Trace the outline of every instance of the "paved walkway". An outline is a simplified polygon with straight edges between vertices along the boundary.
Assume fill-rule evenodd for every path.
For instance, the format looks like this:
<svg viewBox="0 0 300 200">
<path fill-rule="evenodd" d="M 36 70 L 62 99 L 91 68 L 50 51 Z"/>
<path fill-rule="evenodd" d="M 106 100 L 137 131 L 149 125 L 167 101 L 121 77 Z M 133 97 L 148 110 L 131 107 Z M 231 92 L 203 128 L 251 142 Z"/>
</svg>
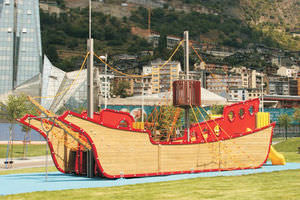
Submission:
<svg viewBox="0 0 300 200">
<path fill-rule="evenodd" d="M 25 159 L 20 158 L 16 158 L 12 159 L 13 161 L 13 162 L 12 166 L 7 166 L 3 163 L 7 160 L 5 158 L 1 159 L 0 160 L 0 171 L 6 170 L 10 170 L 26 168 L 39 167 L 44 167 L 46 163 L 46 157 L 44 156 L 40 156 L 36 157 L 29 157 Z M 52 160 L 51 155 L 48 155 L 48 166 L 54 166 L 54 164 Z"/>
<path fill-rule="evenodd" d="M 31 142 L 26 142 L 29 144 L 46 144 L 46 141 L 29 141 Z M 13 141 L 13 144 L 24 144 L 24 141 Z M 7 145 L 8 141 L 0 141 L 0 144 L 4 144 Z"/>
<path fill-rule="evenodd" d="M 119 179 L 113 180 L 101 178 L 89 178 L 71 175 L 68 175 L 57 172 L 48 173 L 48 177 L 46 181 L 45 173 L 15 174 L 9 175 L 4 175 L 0 176 L 0 181 L 1 185 L 0 190 L 0 195 L 5 195 L 23 193 L 33 192 L 40 191 L 50 191 L 59 190 L 74 189 L 85 188 L 108 187 L 117 186 L 138 184 L 143 183 L 148 183 L 168 181 L 178 180 L 202 177 L 229 176 L 236 176 L 268 172 L 287 170 L 296 169 L 300 169 L 300 163 L 288 163 L 283 166 L 278 166 L 267 164 L 262 167 L 258 169 L 240 170 L 217 172 L 212 172 L 189 174 L 172 175 L 166 176 L 147 177 L 141 178 Z"/>
</svg>

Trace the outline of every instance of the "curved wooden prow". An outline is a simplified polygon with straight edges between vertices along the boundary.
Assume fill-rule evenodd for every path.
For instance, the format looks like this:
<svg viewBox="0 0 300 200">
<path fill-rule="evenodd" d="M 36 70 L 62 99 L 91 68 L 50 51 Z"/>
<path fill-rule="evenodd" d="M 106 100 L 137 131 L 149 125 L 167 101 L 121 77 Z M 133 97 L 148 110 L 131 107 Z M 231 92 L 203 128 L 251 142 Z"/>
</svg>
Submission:
<svg viewBox="0 0 300 200">
<path fill-rule="evenodd" d="M 53 120 L 53 122 L 59 126 L 61 128 L 69 135 L 73 138 L 85 148 L 89 150 L 91 149 L 91 145 L 89 143 L 82 139 L 78 133 L 74 131 L 59 120 L 58 119 L 56 115 L 39 104 L 36 100 L 29 96 L 28 97 L 29 101 L 40 111 L 45 115 Z"/>
</svg>

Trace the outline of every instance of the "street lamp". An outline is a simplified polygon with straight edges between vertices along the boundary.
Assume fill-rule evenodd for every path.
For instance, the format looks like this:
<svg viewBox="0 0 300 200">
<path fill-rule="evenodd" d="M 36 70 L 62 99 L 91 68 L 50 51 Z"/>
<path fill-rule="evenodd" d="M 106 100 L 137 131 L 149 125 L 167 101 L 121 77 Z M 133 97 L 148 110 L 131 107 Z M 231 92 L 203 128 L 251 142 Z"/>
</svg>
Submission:
<svg viewBox="0 0 300 200">
<path fill-rule="evenodd" d="M 105 65 L 105 78 L 104 76 L 105 79 L 105 83 L 104 81 L 105 85 L 105 92 L 104 90 L 105 94 L 105 109 L 107 109 L 107 89 L 108 91 L 107 84 L 107 63 L 106 65 L 107 61 L 107 54 L 104 55 L 106 56 L 100 56 L 100 58 L 106 62 Z"/>
<path fill-rule="evenodd" d="M 263 100 L 264 91 L 263 93 L 264 87 L 264 82 L 263 78 L 264 80 L 264 76 L 262 73 L 261 80 L 261 111 L 264 112 L 264 101 L 263 103 L 264 99 Z"/>
<path fill-rule="evenodd" d="M 144 110 L 144 86 L 145 88 L 144 82 L 144 78 L 142 78 L 142 112 L 141 110 L 142 118 L 142 123 L 144 123 L 144 112 L 143 114 Z"/>
</svg>

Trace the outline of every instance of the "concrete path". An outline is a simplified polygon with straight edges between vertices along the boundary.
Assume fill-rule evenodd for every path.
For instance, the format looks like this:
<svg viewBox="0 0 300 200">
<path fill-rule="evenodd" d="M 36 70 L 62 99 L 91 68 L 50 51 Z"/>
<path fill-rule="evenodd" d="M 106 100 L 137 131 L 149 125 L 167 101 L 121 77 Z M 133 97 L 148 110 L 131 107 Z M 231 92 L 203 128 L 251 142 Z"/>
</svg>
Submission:
<svg viewBox="0 0 300 200">
<path fill-rule="evenodd" d="M 46 157 L 44 156 L 39 156 L 37 157 L 29 157 L 25 159 L 21 158 L 16 158 L 12 159 L 14 164 L 7 166 L 3 163 L 7 160 L 4 158 L 0 159 L 0 171 L 6 170 L 10 170 L 26 168 L 39 167 L 44 167 L 46 163 Z M 54 166 L 51 155 L 48 155 L 48 166 Z M 8 161 L 10 161 L 9 159 Z M 9 168 L 6 168 L 7 167 Z"/>
<path fill-rule="evenodd" d="M 31 142 L 27 144 L 46 144 L 46 141 L 29 141 Z M 15 141 L 12 143 L 17 144 L 24 144 L 24 141 Z M 0 141 L 0 144 L 4 144 L 7 145 L 8 141 Z"/>
</svg>

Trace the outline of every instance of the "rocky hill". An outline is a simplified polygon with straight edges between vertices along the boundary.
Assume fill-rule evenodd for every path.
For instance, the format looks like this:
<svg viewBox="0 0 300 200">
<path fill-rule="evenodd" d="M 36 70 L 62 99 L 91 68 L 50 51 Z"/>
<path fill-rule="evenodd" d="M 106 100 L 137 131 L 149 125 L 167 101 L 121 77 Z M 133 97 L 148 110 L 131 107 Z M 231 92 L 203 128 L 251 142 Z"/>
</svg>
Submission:
<svg viewBox="0 0 300 200">
<path fill-rule="evenodd" d="M 155 49 L 142 38 L 134 35 L 130 32 L 132 27 L 136 27 L 147 29 L 149 9 L 151 6 L 151 30 L 166 35 L 182 36 L 183 30 L 189 30 L 191 34 L 191 39 L 198 41 L 211 42 L 221 47 L 247 48 L 253 44 L 263 44 L 266 46 L 295 51 L 300 51 L 300 37 L 293 37 L 292 32 L 300 28 L 300 0 L 180 0 L 98 0 L 92 1 L 93 9 L 93 36 L 95 39 L 96 50 L 101 52 L 105 51 L 112 55 L 125 53 L 136 54 L 144 50 L 154 50 L 154 56 L 159 56 L 163 52 L 167 52 Z M 41 18 L 43 42 L 44 51 L 56 65 L 68 70 L 76 69 L 80 58 L 80 52 L 86 52 L 86 46 L 88 15 L 88 0 L 54 0 L 51 6 L 41 7 L 42 11 Z M 142 62 L 146 62 L 149 58 L 142 57 Z M 49 9 L 54 6 L 59 9 Z M 49 0 L 43 4 L 49 4 Z"/>
</svg>

